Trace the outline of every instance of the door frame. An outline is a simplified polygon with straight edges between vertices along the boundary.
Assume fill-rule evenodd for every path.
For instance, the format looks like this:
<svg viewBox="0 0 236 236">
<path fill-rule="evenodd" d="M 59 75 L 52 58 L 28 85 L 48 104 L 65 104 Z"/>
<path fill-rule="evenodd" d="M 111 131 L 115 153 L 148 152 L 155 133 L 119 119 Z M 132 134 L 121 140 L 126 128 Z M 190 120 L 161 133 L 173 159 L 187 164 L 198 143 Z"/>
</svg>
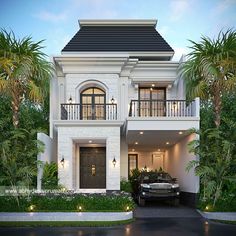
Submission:
<svg viewBox="0 0 236 236">
<path fill-rule="evenodd" d="M 133 155 L 131 156 L 136 156 L 136 168 L 138 168 L 138 154 L 134 153 L 136 154 L 128 153 L 128 176 L 130 176 L 130 156 Z"/>
<path fill-rule="evenodd" d="M 90 189 L 106 189 L 107 187 L 107 147 L 102 145 L 101 147 L 100 145 L 96 147 L 86 146 L 78 146 L 79 150 L 79 157 L 78 164 L 80 165 L 76 166 L 76 169 L 79 179 L 75 180 L 78 181 L 78 185 L 77 183 L 78 189 L 86 190 L 88 189 L 92 190 Z M 101 188 L 99 188 L 81 187 L 81 159 L 82 161 L 81 156 L 81 148 L 104 148 L 105 150 L 105 172 L 104 170 L 105 176 L 105 187 Z"/>
</svg>

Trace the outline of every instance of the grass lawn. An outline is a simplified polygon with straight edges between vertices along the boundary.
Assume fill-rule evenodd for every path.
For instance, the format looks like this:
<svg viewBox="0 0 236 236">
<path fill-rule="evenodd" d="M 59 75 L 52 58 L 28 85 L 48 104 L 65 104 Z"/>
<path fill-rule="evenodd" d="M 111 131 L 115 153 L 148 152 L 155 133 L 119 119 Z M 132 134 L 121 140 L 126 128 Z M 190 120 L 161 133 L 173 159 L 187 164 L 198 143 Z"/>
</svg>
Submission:
<svg viewBox="0 0 236 236">
<path fill-rule="evenodd" d="M 75 227 L 107 227 L 119 225 L 128 224 L 133 222 L 135 220 L 133 219 L 128 219 L 130 220 L 114 221 L 59 221 L 61 222 L 56 221 L 48 222 L 50 221 L 45 221 L 25 222 L 0 222 L 0 227 L 45 227 L 43 226 L 52 227 L 68 227 L 66 226 Z"/>
</svg>

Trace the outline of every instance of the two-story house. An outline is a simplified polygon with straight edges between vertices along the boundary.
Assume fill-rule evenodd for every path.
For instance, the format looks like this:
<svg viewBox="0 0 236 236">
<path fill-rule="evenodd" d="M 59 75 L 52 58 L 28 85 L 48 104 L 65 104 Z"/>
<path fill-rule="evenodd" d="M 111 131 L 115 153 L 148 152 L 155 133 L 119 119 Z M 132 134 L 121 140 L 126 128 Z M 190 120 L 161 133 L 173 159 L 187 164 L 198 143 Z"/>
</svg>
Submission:
<svg viewBox="0 0 236 236">
<path fill-rule="evenodd" d="M 54 160 L 58 163 L 59 181 L 65 188 L 74 190 L 78 192 L 102 192 L 120 189 L 120 180 L 127 177 L 133 168 L 153 170 L 162 168 L 178 179 L 180 185 L 182 197 L 189 200 L 193 200 L 199 188 L 199 180 L 191 170 L 188 174 L 185 169 L 188 162 L 197 158 L 188 152 L 187 143 L 196 137 L 186 132 L 191 128 L 199 128 L 199 99 L 186 103 L 184 81 L 178 74 L 178 69 L 180 62 L 171 61 L 174 51 L 156 30 L 156 20 L 79 20 L 80 29 L 62 50 L 61 55 L 53 57 L 56 71 L 51 83 L 50 108 L 50 143 L 46 137 L 38 137 L 47 143 L 46 148 L 51 147 L 53 154 L 41 155 L 41 160 Z"/>
</svg>

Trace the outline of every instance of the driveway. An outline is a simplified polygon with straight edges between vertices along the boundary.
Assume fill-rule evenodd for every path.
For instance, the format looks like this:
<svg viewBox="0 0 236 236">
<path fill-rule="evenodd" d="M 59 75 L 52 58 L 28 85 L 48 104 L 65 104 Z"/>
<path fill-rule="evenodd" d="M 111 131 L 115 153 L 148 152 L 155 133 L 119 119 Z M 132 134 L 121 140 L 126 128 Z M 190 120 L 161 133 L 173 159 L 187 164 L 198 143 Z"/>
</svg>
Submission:
<svg viewBox="0 0 236 236">
<path fill-rule="evenodd" d="M 147 202 L 146 206 L 144 207 L 138 207 L 135 209 L 134 216 L 136 218 L 184 218 L 200 218 L 201 216 L 195 209 L 180 205 L 179 207 L 171 206 L 166 203 L 152 202 Z"/>
</svg>

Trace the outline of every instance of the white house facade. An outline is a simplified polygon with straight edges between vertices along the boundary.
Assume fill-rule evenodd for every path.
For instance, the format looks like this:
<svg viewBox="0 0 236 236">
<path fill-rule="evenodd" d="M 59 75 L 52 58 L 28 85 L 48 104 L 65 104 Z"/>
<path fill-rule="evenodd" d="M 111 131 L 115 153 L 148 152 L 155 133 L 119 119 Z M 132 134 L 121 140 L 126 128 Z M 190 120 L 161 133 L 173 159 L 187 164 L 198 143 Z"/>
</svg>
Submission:
<svg viewBox="0 0 236 236">
<path fill-rule="evenodd" d="M 186 102 L 184 80 L 177 74 L 180 63 L 171 61 L 174 51 L 156 30 L 156 20 L 79 20 L 80 29 L 64 48 L 59 56 L 52 57 L 56 70 L 51 82 L 50 107 L 50 133 L 51 155 L 49 159 L 58 163 L 59 182 L 66 188 L 80 192 L 102 192 L 116 190 L 120 190 L 120 180 L 127 177 L 134 168 L 153 170 L 163 169 L 178 179 L 183 198 L 192 201 L 199 188 L 199 180 L 193 171 L 186 172 L 186 164 L 197 157 L 188 152 L 188 142 L 196 138 L 188 133 L 189 128 L 199 128 L 199 98 L 190 103 Z M 41 154 L 41 160 L 45 159 L 44 154 Z"/>
</svg>

